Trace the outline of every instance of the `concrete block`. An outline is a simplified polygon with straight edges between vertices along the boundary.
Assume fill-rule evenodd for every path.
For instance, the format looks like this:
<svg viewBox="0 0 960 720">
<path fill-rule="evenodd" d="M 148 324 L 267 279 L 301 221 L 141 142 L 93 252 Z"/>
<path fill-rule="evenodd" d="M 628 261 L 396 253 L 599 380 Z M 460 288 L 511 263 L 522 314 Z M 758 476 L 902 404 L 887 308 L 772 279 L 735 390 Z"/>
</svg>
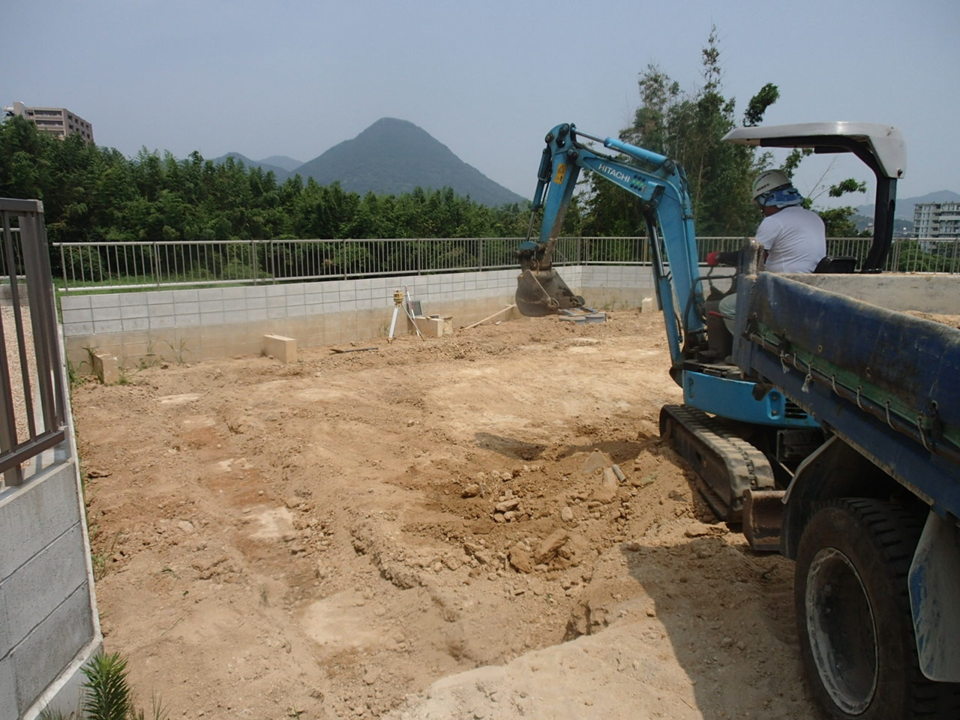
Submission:
<svg viewBox="0 0 960 720">
<path fill-rule="evenodd" d="M 81 669 L 89 660 L 103 651 L 102 640 L 98 637 L 77 654 L 52 685 L 47 687 L 40 697 L 22 715 L 21 720 L 39 720 L 44 717 L 43 712 L 49 712 L 54 717 L 62 716 L 68 718 L 81 716 L 78 710 L 82 705 L 85 694 L 84 684 L 86 679 Z"/>
<path fill-rule="evenodd" d="M 202 303 L 205 302 L 222 301 L 223 293 L 223 288 L 204 288 L 197 291 L 197 301 Z"/>
<path fill-rule="evenodd" d="M 90 295 L 61 295 L 60 300 L 61 310 L 79 310 L 83 309 L 90 310 L 92 307 Z"/>
<path fill-rule="evenodd" d="M 94 373 L 101 383 L 109 385 L 119 382 L 120 378 L 119 362 L 116 356 L 105 353 L 97 352 L 92 355 Z"/>
<path fill-rule="evenodd" d="M 105 333 L 116 333 L 124 331 L 121 320 L 114 320 L 100 321 L 95 319 L 94 326 L 94 330 L 96 334 Z"/>
<path fill-rule="evenodd" d="M 86 566 L 84 558 L 85 551 L 81 525 L 75 525 L 20 567 L 8 578 L 0 583 L 0 604 L 5 607 L 8 626 L 14 635 L 9 641 L 13 645 L 17 644 L 25 635 L 52 613 L 64 598 L 69 596 L 80 586 L 86 587 Z"/>
<path fill-rule="evenodd" d="M 453 325 L 452 316 L 428 316 L 415 318 L 416 324 L 422 335 L 426 337 L 437 338 L 444 336 L 453 334 Z"/>
<path fill-rule="evenodd" d="M 142 307 L 147 305 L 147 295 L 150 293 L 139 292 L 134 293 L 123 293 L 119 294 L 120 302 L 119 304 L 124 307 Z"/>
<path fill-rule="evenodd" d="M 5 540 L 4 552 L 0 554 L 0 579 L 4 579 L 71 527 L 80 523 L 80 506 L 77 494 L 76 465 L 72 462 L 63 462 L 37 476 L 28 484 L 5 496 L 0 503 L 0 537 Z"/>
<path fill-rule="evenodd" d="M 167 316 L 153 317 L 149 318 L 149 328 L 154 329 L 173 328 L 177 326 L 177 317 L 170 315 L 172 316 Z"/>
<path fill-rule="evenodd" d="M 89 589 L 85 583 L 68 597 L 40 625 L 33 629 L 11 653 L 15 666 L 17 695 L 24 708 L 32 705 L 49 684 L 54 681 L 84 647 L 94 639 L 95 632 L 90 605 Z"/>
<path fill-rule="evenodd" d="M 62 309 L 62 320 L 63 324 L 92 323 L 93 317 L 92 312 L 90 308 L 83 308 L 79 309 Z"/>
<path fill-rule="evenodd" d="M 175 316 L 176 314 L 176 305 L 172 302 L 168 303 L 155 304 L 148 306 L 148 315 L 152 318 L 158 317 Z"/>
<path fill-rule="evenodd" d="M 116 306 L 109 306 L 98 308 L 94 307 L 91 311 L 91 316 L 94 321 L 99 322 L 103 321 L 120 320 L 122 317 L 122 308 L 118 305 Z"/>
<path fill-rule="evenodd" d="M 190 315 L 196 315 L 200 313 L 200 305 L 199 301 L 193 300 L 193 301 L 185 300 L 175 302 L 175 312 L 177 316 Z"/>
<path fill-rule="evenodd" d="M 297 342 L 295 338 L 269 334 L 263 336 L 263 354 L 273 357 L 283 363 L 292 363 L 297 361 Z"/>
<path fill-rule="evenodd" d="M 122 327 L 124 333 L 143 331 L 149 329 L 150 325 L 149 317 L 141 316 L 122 319 Z"/>
<path fill-rule="evenodd" d="M 19 639 L 12 630 L 7 611 L 5 593 L 1 591 L 5 583 L 0 579 L 0 659 L 5 658 Z M 0 691 L 0 698 L 5 697 Z M 0 687 L 2 687 L 2 680 L 0 680 Z M 1 707 L 3 702 L 0 702 Z"/>
<path fill-rule="evenodd" d="M 173 302 L 178 305 L 185 303 L 195 303 L 199 301 L 199 290 L 195 289 L 187 289 L 183 290 L 173 290 Z"/>
<path fill-rule="evenodd" d="M 0 659 L 0 720 L 17 720 L 19 716 L 19 710 L 16 695 L 16 685 L 14 671 L 14 663 L 12 658 L 8 657 L 4 657 Z"/>
<path fill-rule="evenodd" d="M 651 297 L 643 297 L 641 301 L 641 313 L 653 312 L 657 310 L 655 299 Z"/>
<path fill-rule="evenodd" d="M 245 323 L 248 319 L 248 311 L 245 309 L 238 309 L 236 310 L 232 310 L 224 311 L 222 315 L 224 323 L 230 324 L 233 323 Z"/>
<path fill-rule="evenodd" d="M 146 300 L 148 305 L 157 305 L 174 304 L 174 291 L 168 291 L 153 291 L 145 293 Z"/>
<path fill-rule="evenodd" d="M 119 294 L 114 293 L 112 294 L 100 294 L 90 296 L 91 308 L 120 307 L 120 298 Z"/>
<path fill-rule="evenodd" d="M 92 323 L 71 323 L 63 325 L 63 331 L 64 335 L 69 337 L 84 336 L 89 336 L 94 334 L 94 324 Z"/>
</svg>

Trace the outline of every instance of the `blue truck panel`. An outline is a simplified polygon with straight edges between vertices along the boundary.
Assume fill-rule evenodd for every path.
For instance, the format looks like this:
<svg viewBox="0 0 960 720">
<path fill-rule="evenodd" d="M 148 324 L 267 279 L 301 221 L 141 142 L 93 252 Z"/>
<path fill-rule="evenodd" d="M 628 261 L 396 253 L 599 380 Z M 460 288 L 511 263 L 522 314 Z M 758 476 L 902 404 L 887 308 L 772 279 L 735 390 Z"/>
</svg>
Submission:
<svg viewBox="0 0 960 720">
<path fill-rule="evenodd" d="M 742 278 L 733 357 L 746 373 L 783 390 L 791 399 L 933 507 L 942 517 L 960 519 L 960 330 L 903 312 L 879 307 L 844 294 L 815 287 L 790 277 L 763 272 Z"/>
</svg>

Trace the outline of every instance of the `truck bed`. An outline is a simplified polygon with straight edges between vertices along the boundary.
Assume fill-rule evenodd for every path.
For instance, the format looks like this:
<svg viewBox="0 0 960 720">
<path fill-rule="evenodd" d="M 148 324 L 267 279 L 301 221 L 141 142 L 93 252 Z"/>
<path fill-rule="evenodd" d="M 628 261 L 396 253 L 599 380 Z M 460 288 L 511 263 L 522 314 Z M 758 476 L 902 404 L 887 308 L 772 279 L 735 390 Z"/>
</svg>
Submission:
<svg viewBox="0 0 960 720">
<path fill-rule="evenodd" d="M 960 275 L 784 275 L 762 272 L 740 278 L 734 359 L 747 375 L 779 388 L 827 429 L 836 433 L 904 485 L 928 501 L 940 515 L 960 517 L 960 328 L 904 311 L 960 317 Z"/>
</svg>

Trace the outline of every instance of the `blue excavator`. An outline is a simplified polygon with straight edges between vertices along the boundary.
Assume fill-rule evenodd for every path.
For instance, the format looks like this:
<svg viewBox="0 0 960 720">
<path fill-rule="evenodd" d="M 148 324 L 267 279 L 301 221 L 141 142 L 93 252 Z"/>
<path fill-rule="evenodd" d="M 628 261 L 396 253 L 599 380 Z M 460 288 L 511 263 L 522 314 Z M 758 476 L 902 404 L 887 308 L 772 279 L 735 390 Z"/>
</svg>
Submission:
<svg viewBox="0 0 960 720">
<path fill-rule="evenodd" d="M 782 485 L 797 462 L 822 438 L 818 424 L 778 390 L 744 378 L 741 369 L 729 360 L 731 339 L 711 299 L 705 295 L 690 196 L 683 168 L 667 157 L 617 139 L 593 137 L 577 130 L 573 124 L 560 124 L 547 133 L 533 203 L 534 212 L 543 209 L 539 238 L 529 238 L 517 248 L 521 269 L 515 301 L 521 314 L 536 317 L 582 307 L 585 300 L 571 291 L 553 267 L 553 253 L 581 171 L 587 170 L 638 198 L 645 220 L 657 298 L 663 312 L 671 360 L 670 375 L 683 388 L 684 405 L 663 407 L 660 420 L 662 434 L 695 469 L 703 495 L 720 518 L 737 525 L 741 522 L 745 496 L 752 504 L 757 548 L 763 535 L 775 538 L 775 529 L 765 529 L 764 505 L 775 505 L 776 496 L 767 493 Z M 592 141 L 620 154 L 615 157 L 588 147 L 584 140 Z"/>
<path fill-rule="evenodd" d="M 712 268 L 702 277 L 688 186 L 682 168 L 667 157 L 616 139 L 590 136 L 566 123 L 547 133 L 533 206 L 543 213 L 539 238 L 528 237 L 517 250 L 521 268 L 515 302 L 524 315 L 541 316 L 584 308 L 584 301 L 557 276 L 552 256 L 581 171 L 586 170 L 636 196 L 645 221 L 657 297 L 663 312 L 671 360 L 670 374 L 683 390 L 683 404 L 661 408 L 660 435 L 692 466 L 701 492 L 721 520 L 740 526 L 754 551 L 776 551 L 796 561 L 794 590 L 800 649 L 813 695 L 828 717 L 850 720 L 904 720 L 960 717 L 960 408 L 960 328 L 917 315 L 918 311 L 950 318 L 960 314 L 960 276 L 943 273 L 881 274 L 892 241 L 896 186 L 906 167 L 903 139 L 894 127 L 868 123 L 806 123 L 797 125 L 735 128 L 724 137 L 727 142 L 764 147 L 807 148 L 819 153 L 853 153 L 876 175 L 874 239 L 858 269 L 854 258 L 824 258 L 814 273 L 781 274 L 764 271 L 762 247 L 746 240 L 728 282 L 736 282 L 736 316 L 732 334 L 717 313 Z"/>
</svg>

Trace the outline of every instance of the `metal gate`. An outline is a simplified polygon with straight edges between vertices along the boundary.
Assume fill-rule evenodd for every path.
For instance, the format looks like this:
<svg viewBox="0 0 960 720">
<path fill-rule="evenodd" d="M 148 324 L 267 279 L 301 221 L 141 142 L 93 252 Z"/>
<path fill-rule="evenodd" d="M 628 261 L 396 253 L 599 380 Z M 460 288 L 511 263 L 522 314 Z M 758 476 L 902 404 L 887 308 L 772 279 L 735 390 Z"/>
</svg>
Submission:
<svg viewBox="0 0 960 720">
<path fill-rule="evenodd" d="M 0 198 L 0 343 L 0 492 L 24 482 L 23 464 L 60 443 L 66 438 L 65 392 L 57 332 L 57 322 L 42 205 L 41 201 Z"/>
</svg>

